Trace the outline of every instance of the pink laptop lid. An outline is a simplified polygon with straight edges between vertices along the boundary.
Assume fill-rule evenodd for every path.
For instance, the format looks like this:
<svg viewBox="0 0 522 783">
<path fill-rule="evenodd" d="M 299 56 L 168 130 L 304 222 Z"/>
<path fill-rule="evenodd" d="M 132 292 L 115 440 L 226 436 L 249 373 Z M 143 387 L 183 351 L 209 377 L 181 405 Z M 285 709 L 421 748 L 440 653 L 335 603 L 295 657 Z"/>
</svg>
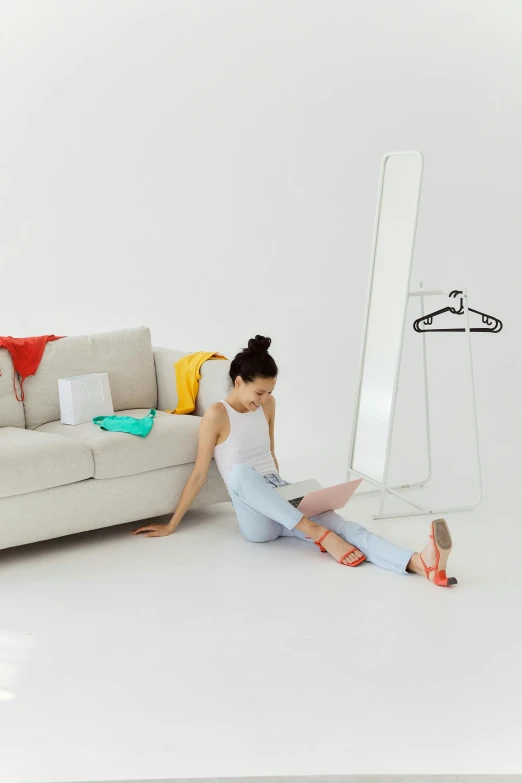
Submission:
<svg viewBox="0 0 522 783">
<path fill-rule="evenodd" d="M 298 506 L 298 510 L 302 512 L 305 516 L 309 518 L 327 511 L 340 509 L 344 507 L 357 488 L 364 479 L 361 478 L 354 480 L 311 492 L 306 495 Z"/>
</svg>

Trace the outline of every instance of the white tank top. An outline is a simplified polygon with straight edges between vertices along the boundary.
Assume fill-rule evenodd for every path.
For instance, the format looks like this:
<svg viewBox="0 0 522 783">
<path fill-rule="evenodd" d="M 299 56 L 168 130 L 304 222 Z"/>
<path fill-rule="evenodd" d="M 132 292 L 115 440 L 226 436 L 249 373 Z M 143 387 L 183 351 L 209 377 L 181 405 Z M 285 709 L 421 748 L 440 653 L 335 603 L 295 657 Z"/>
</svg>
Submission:
<svg viewBox="0 0 522 783">
<path fill-rule="evenodd" d="M 269 426 L 262 405 L 257 410 L 239 413 L 225 400 L 219 400 L 225 405 L 230 421 L 230 433 L 228 439 L 214 447 L 214 458 L 220 473 L 228 489 L 228 475 L 234 465 L 246 463 L 252 466 L 262 474 L 278 471 L 270 449 L 270 441 Z"/>
</svg>

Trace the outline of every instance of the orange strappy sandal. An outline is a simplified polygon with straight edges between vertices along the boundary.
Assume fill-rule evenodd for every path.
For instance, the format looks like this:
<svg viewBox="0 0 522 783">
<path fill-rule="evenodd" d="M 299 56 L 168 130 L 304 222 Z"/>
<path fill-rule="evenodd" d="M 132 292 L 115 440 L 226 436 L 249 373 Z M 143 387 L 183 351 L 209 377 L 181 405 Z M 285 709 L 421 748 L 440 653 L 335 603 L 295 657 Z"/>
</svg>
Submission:
<svg viewBox="0 0 522 783">
<path fill-rule="evenodd" d="M 350 563 L 346 563 L 342 562 L 344 558 L 353 552 L 357 547 L 353 546 L 346 552 L 345 552 L 337 562 L 343 565 L 350 566 L 356 566 L 365 560 L 366 560 L 366 556 L 362 554 L 362 557 L 355 561 Z M 327 550 L 323 547 L 321 543 L 328 534 L 333 531 L 329 530 L 325 530 L 327 531 L 316 541 L 313 542 L 320 547 L 321 552 L 327 552 Z"/>
<path fill-rule="evenodd" d="M 430 538 L 434 541 L 436 552 L 436 562 L 434 566 L 428 567 L 420 554 L 420 558 L 425 570 L 427 579 L 430 579 L 429 575 L 431 571 L 435 570 L 435 575 L 434 584 L 441 586 L 450 586 L 458 583 L 455 577 L 448 578 L 445 570 L 447 561 L 452 548 L 452 541 L 449 529 L 445 520 L 443 518 L 432 521 Z M 439 564 L 444 567 L 439 571 Z"/>
</svg>

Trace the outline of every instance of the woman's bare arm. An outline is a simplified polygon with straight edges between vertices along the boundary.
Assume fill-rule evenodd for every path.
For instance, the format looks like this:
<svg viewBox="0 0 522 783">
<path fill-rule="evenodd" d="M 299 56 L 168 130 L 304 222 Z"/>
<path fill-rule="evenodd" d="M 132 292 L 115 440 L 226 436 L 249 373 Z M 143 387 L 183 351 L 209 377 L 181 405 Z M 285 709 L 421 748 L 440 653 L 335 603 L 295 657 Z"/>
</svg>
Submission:
<svg viewBox="0 0 522 783">
<path fill-rule="evenodd" d="M 144 532 L 146 537 L 168 535 L 175 532 L 186 512 L 201 489 L 206 482 L 209 466 L 219 434 L 220 426 L 220 413 L 214 404 L 208 408 L 203 417 L 200 426 L 198 438 L 198 452 L 194 467 L 186 483 L 173 515 L 167 524 L 152 524 L 134 530 L 133 534 Z"/>
</svg>

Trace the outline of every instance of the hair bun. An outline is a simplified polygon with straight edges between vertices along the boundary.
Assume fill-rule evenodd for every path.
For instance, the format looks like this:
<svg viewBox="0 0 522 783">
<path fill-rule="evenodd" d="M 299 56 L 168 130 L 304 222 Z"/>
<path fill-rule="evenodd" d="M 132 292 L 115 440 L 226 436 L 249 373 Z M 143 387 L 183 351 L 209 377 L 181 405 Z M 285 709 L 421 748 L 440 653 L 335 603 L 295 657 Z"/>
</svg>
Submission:
<svg viewBox="0 0 522 783">
<path fill-rule="evenodd" d="M 250 339 L 248 343 L 248 347 L 250 351 L 254 354 L 259 356 L 267 352 L 271 344 L 271 338 L 260 335 L 256 335 L 255 338 Z"/>
</svg>

